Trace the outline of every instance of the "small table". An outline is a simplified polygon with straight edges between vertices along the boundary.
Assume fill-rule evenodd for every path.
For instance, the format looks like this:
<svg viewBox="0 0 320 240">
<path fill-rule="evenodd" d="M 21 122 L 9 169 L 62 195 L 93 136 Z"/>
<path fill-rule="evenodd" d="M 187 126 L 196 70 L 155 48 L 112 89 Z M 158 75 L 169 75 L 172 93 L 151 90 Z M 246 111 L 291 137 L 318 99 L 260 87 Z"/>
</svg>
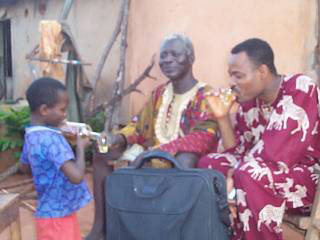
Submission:
<svg viewBox="0 0 320 240">
<path fill-rule="evenodd" d="M 0 232 L 2 232 L 5 228 L 9 226 L 10 228 L 10 232 L 11 240 L 21 240 L 20 220 L 19 211 L 19 194 L 13 193 L 5 194 L 1 194 L 0 192 Z"/>
</svg>

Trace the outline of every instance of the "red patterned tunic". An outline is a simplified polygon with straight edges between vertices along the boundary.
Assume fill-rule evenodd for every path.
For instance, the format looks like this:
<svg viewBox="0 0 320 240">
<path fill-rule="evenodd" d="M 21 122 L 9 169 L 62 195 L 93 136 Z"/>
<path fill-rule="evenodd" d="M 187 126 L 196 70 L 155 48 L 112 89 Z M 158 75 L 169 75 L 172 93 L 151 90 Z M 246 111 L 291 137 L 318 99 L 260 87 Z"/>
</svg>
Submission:
<svg viewBox="0 0 320 240">
<path fill-rule="evenodd" d="M 216 147 L 217 139 L 216 141 L 217 124 L 213 119 L 213 115 L 204 94 L 212 89 L 207 85 L 199 82 L 194 88 L 194 95 L 190 95 L 190 100 L 183 102 L 184 106 L 181 106 L 181 116 L 177 118 L 178 124 L 176 135 L 174 135 L 167 141 L 161 139 L 161 134 L 157 127 L 164 127 L 158 125 L 165 124 L 168 120 L 161 121 L 161 117 L 165 118 L 170 117 L 170 109 L 169 105 L 174 101 L 172 96 L 168 92 L 170 83 L 167 83 L 156 88 L 153 92 L 150 99 L 140 113 L 132 119 L 131 123 L 120 132 L 125 135 L 128 143 L 133 144 L 137 143 L 141 145 L 146 149 L 150 147 L 157 147 L 174 155 L 180 152 L 189 152 L 198 154 L 199 156 L 203 156 Z M 163 108 L 165 104 L 167 104 L 168 108 Z"/>
<path fill-rule="evenodd" d="M 319 113 L 320 90 L 309 77 L 302 75 L 296 75 L 284 78 L 276 100 L 270 105 L 264 105 L 257 99 L 242 104 L 237 114 L 236 132 L 238 143 L 234 149 L 229 149 L 223 153 L 212 153 L 199 160 L 198 167 L 216 169 L 226 174 L 228 169 L 235 168 L 234 177 L 237 198 L 238 218 L 239 222 L 236 226 L 236 235 L 233 239 L 264 239 L 269 240 L 282 238 L 281 222 L 285 209 L 301 208 L 312 203 L 314 197 L 316 182 L 319 176 L 313 172 L 315 168 L 319 168 L 318 161 L 320 156 Z"/>
</svg>

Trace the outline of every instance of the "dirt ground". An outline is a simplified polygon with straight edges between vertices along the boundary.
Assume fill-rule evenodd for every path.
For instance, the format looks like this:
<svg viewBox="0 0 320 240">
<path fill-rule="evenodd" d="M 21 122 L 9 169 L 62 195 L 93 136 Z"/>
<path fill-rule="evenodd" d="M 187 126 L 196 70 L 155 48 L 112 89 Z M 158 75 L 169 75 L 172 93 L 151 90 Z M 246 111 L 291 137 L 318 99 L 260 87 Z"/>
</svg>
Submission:
<svg viewBox="0 0 320 240">
<path fill-rule="evenodd" d="M 29 210 L 23 207 L 20 207 L 20 219 L 22 236 L 22 240 L 31 240 L 36 239 L 35 234 L 35 227 L 33 217 L 33 213 Z M 83 208 L 77 213 L 81 229 L 82 235 L 84 236 L 90 231 L 93 220 L 93 216 L 94 206 L 93 201 Z M 26 176 L 18 174 L 10 177 L 0 184 L 0 190 L 4 184 L 5 185 L 21 180 L 26 179 Z M 0 234 L 0 240 L 10 240 L 9 233 L 9 229 L 7 229 Z M 86 180 L 88 183 L 92 193 L 92 174 L 86 174 Z M 29 201 L 27 202 L 35 206 L 35 201 Z"/>
<path fill-rule="evenodd" d="M 35 231 L 34 226 L 33 215 L 31 211 L 23 207 L 20 207 L 20 218 L 21 224 L 22 240 L 30 240 L 35 239 Z M 78 212 L 78 217 L 80 224 L 82 235 L 84 236 L 90 231 L 92 222 L 93 222 L 94 203 L 92 202 Z M 283 229 L 284 227 L 284 240 L 303 240 L 303 235 L 297 233 L 291 229 L 288 225 L 284 224 Z M 26 179 L 26 176 L 18 174 L 8 178 L 0 184 L 0 189 L 5 185 L 21 180 Z M 0 234 L 0 240 L 10 240 L 9 233 L 9 229 L 7 229 Z M 86 174 L 86 179 L 92 192 L 92 174 Z M 28 202 L 34 205 L 34 202 Z"/>
</svg>

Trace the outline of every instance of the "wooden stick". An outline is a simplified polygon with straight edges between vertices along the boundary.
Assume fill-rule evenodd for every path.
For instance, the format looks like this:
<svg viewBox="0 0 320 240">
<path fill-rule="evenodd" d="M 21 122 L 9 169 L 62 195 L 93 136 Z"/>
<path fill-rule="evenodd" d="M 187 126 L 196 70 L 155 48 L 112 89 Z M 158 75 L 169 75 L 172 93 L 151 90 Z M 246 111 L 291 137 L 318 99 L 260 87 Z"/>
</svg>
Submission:
<svg viewBox="0 0 320 240">
<path fill-rule="evenodd" d="M 112 98 L 111 100 L 106 103 L 101 104 L 94 109 L 89 115 L 88 117 L 92 116 L 97 113 L 97 112 L 102 111 L 108 107 L 109 107 L 115 104 L 119 101 L 124 97 L 132 92 L 140 92 L 137 88 L 140 83 L 147 78 L 150 78 L 156 80 L 156 78 L 149 75 L 155 63 L 155 54 L 154 54 L 151 59 L 151 63 L 147 66 L 141 75 L 131 84 L 123 91 L 121 95 L 117 95 Z"/>
<path fill-rule="evenodd" d="M 30 52 L 31 53 L 26 54 L 25 58 L 27 59 L 31 59 L 30 58 L 35 56 L 35 55 L 39 53 L 39 47 L 40 47 L 38 43 Z"/>
<path fill-rule="evenodd" d="M 29 60 L 34 61 L 47 62 L 53 64 L 63 64 L 80 65 L 93 65 L 90 63 L 84 62 L 77 60 L 60 59 L 56 58 L 57 59 L 50 59 L 34 57 L 30 57 Z"/>
<path fill-rule="evenodd" d="M 23 204 L 21 206 L 27 209 L 27 210 L 31 210 L 29 211 L 35 212 L 36 210 L 36 208 L 32 205 L 24 201 L 20 202 Z"/>
<path fill-rule="evenodd" d="M 12 166 L 3 173 L 0 174 L 0 182 L 4 180 L 6 178 L 14 174 L 18 171 L 19 167 L 19 163 L 16 163 L 16 164 Z"/>
<path fill-rule="evenodd" d="M 122 4 L 119 13 L 116 25 L 114 30 L 110 39 L 106 45 L 103 50 L 103 52 L 98 63 L 95 71 L 93 77 L 92 82 L 93 90 L 91 94 L 91 105 L 90 110 L 92 110 L 95 106 L 97 85 L 99 80 L 100 80 L 102 71 L 108 56 L 121 30 L 121 26 L 124 14 L 126 1 L 122 0 Z"/>
<path fill-rule="evenodd" d="M 115 83 L 114 90 L 113 96 L 121 95 L 123 91 L 125 75 L 126 64 L 126 59 L 127 39 L 128 23 L 130 3 L 130 0 L 124 0 L 125 4 L 124 14 L 123 17 L 121 27 L 120 51 L 120 61 L 117 76 Z M 118 103 L 119 104 L 114 104 L 107 108 L 105 110 L 106 119 L 104 131 L 107 133 L 112 131 L 113 126 L 115 122 L 118 122 L 118 119 L 120 110 L 121 102 L 121 98 Z"/>
<path fill-rule="evenodd" d="M 28 184 L 33 183 L 33 179 L 31 177 L 30 179 L 26 179 L 19 182 L 17 182 L 1 186 L 1 188 L 7 189 L 14 188 Z"/>
</svg>

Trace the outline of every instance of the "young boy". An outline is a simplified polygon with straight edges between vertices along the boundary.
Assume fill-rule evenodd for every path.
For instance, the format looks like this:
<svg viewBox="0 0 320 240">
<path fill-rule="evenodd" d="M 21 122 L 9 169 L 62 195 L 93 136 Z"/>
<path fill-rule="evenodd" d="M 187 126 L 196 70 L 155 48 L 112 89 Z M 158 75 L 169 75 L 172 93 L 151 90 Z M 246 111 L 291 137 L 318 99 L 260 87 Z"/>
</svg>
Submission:
<svg viewBox="0 0 320 240">
<path fill-rule="evenodd" d="M 68 98 L 65 86 L 57 80 L 47 77 L 43 77 L 33 82 L 27 90 L 26 95 L 27 100 L 31 109 L 31 124 L 26 129 L 24 146 L 20 162 L 20 169 L 25 172 L 32 173 L 35 187 L 37 192 L 38 202 L 35 215 L 36 219 L 36 234 L 38 240 L 76 240 L 81 239 L 80 230 L 75 213 L 79 209 L 89 202 L 92 198 L 89 192 L 86 184 L 83 180 L 85 172 L 85 164 L 84 149 L 89 143 L 89 139 L 77 136 L 76 158 L 70 146 L 62 134 L 58 127 L 66 117 L 66 113 L 68 105 Z"/>
</svg>

